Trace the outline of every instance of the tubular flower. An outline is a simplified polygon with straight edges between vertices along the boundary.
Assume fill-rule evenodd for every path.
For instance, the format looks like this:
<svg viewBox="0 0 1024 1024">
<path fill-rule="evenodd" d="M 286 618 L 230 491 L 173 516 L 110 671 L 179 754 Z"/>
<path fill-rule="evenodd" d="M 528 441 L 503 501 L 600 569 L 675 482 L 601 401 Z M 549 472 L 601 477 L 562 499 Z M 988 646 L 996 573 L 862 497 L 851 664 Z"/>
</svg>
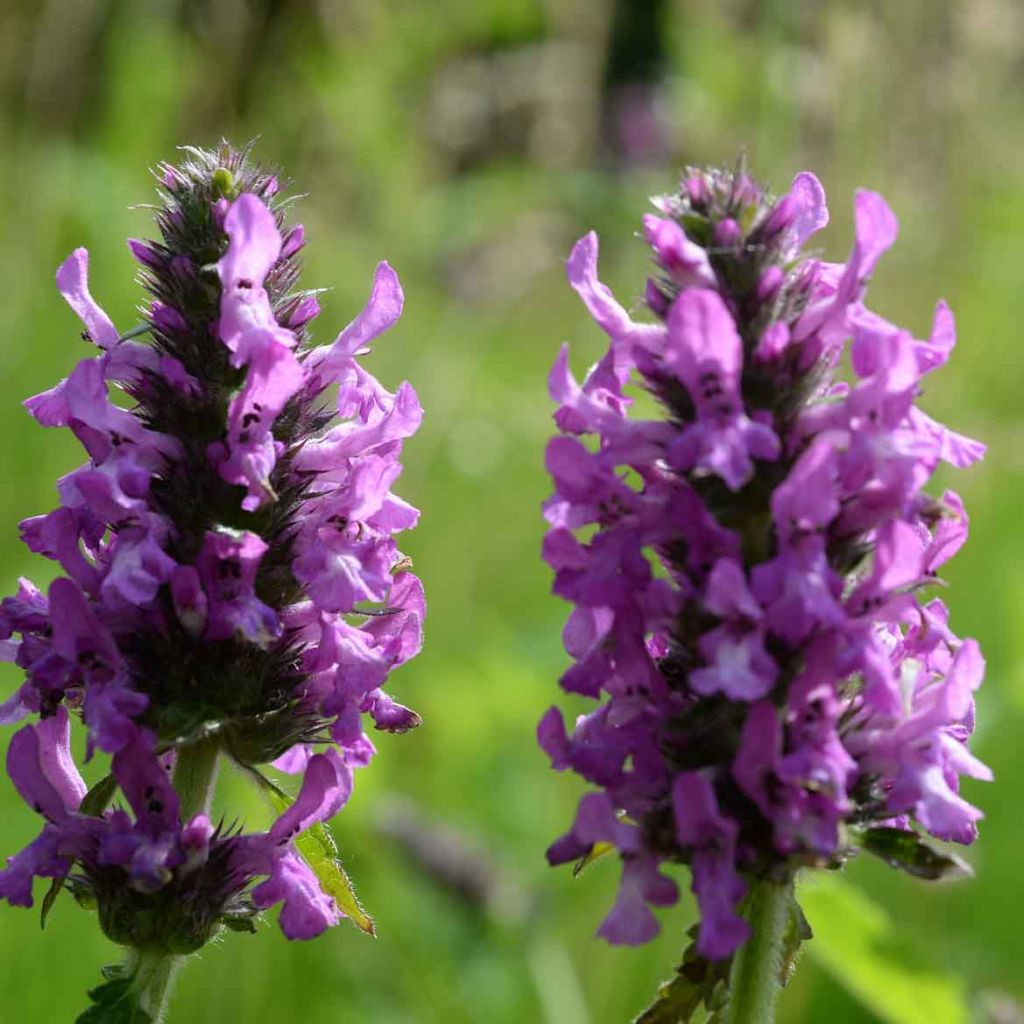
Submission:
<svg viewBox="0 0 1024 1024">
<path fill-rule="evenodd" d="M 89 292 L 87 251 L 78 248 L 57 270 L 57 288 L 85 326 L 81 337 L 96 350 L 54 388 L 25 402 L 42 426 L 70 428 L 86 450 L 88 461 L 58 481 L 59 508 L 20 524 L 28 548 L 58 563 L 60 574 L 44 592 L 26 580 L 0 606 L 1 650 L 24 671 L 24 682 L 0 709 L 4 723 L 28 719 L 9 744 L 10 780 L 44 821 L 39 837 L 0 871 L 0 898 L 31 907 L 33 877 L 52 878 L 95 906 L 107 936 L 138 950 L 179 954 L 200 948 L 220 926 L 243 927 L 261 909 L 281 904 L 280 926 L 289 938 L 311 938 L 354 910 L 337 902 L 302 855 L 302 834 L 339 811 L 352 791 L 352 772 L 375 754 L 363 723 L 394 733 L 416 726 L 420 719 L 383 692 L 390 671 L 419 652 L 424 611 L 423 589 L 396 545 L 395 534 L 415 526 L 418 512 L 390 490 L 401 471 L 401 442 L 418 428 L 422 412 L 410 384 L 391 394 L 362 366 L 370 342 L 399 318 L 404 296 L 388 263 L 378 265 L 368 306 L 329 345 L 313 347 L 307 331 L 318 310 L 314 294 L 295 291 L 304 230 L 286 226 L 276 178 L 253 166 L 247 155 L 224 146 L 216 153 L 189 149 L 182 167 L 159 167 L 158 240 L 130 242 L 148 298 L 142 327 L 122 334 Z M 269 762 L 303 776 L 293 803 L 276 790 L 277 818 L 267 831 L 247 834 L 211 823 L 207 799 L 188 793 L 199 749 L 235 761 L 265 789 L 277 790 L 256 768 Z M 88 757 L 98 750 L 112 758 L 111 774 L 88 794 L 71 754 L 71 720 L 85 721 Z"/>
<path fill-rule="evenodd" d="M 622 889 L 600 933 L 613 942 L 642 943 L 658 930 L 648 905 L 673 902 L 675 889 L 659 869 L 672 862 L 688 863 L 701 914 L 696 953 L 711 961 L 730 957 L 749 937 L 742 904 L 752 880 L 790 878 L 800 866 L 836 866 L 861 847 L 920 874 L 937 874 L 955 861 L 927 848 L 924 835 L 970 844 L 981 813 L 959 794 L 959 778 L 991 776 L 966 748 L 984 666 L 977 643 L 952 634 L 943 602 L 924 593 L 967 536 L 967 517 L 956 493 L 932 497 L 923 490 L 940 461 L 964 468 L 981 457 L 984 447 L 939 425 L 917 406 L 924 377 L 948 360 L 956 337 L 951 311 L 940 301 L 929 338 L 920 341 L 865 307 L 867 280 L 897 234 L 897 221 L 880 195 L 861 190 L 854 201 L 855 243 L 846 264 L 825 263 L 804 249 L 809 237 L 829 222 L 824 192 L 813 174 L 799 174 L 785 196 L 772 198 L 744 173 L 689 170 L 678 193 L 657 198 L 642 227 L 655 264 L 645 292 L 653 323 L 635 322 L 598 278 L 598 240 L 592 232 L 577 243 L 567 263 L 569 281 L 610 341 L 606 354 L 579 383 L 562 349 L 549 378 L 559 432 L 546 453 L 556 493 L 546 502 L 544 556 L 555 572 L 554 592 L 574 605 L 563 636 L 573 663 L 561 680 L 564 689 L 601 702 L 567 731 L 559 709 L 548 711 L 537 735 L 557 770 L 572 769 L 603 791 L 585 796 L 574 826 L 547 851 L 553 865 L 592 854 L 599 842 L 617 847 L 623 862 Z M 647 421 L 631 413 L 631 384 L 655 396 L 665 416 Z M 848 380 L 837 374 L 845 352 L 853 369 Z"/>
</svg>

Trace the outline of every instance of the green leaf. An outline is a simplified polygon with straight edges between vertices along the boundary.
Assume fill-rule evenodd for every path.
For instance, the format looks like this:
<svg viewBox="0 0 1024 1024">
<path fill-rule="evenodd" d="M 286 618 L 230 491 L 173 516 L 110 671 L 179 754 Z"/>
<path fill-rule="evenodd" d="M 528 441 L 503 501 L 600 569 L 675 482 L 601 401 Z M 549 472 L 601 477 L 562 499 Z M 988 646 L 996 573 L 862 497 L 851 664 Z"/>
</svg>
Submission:
<svg viewBox="0 0 1024 1024">
<path fill-rule="evenodd" d="M 615 844 L 603 841 L 594 843 L 589 851 L 576 862 L 573 868 L 573 878 L 578 877 L 585 868 L 606 855 L 616 849 Z"/>
<path fill-rule="evenodd" d="M 879 1019 L 894 1024 L 965 1024 L 969 1019 L 964 981 L 929 966 L 921 965 L 903 943 L 899 932 L 883 909 L 834 873 L 816 872 L 813 879 L 800 886 L 800 901 L 814 930 L 815 940 L 807 946 L 809 955 Z"/>
<path fill-rule="evenodd" d="M 114 977 L 88 992 L 93 1004 L 77 1017 L 75 1024 L 153 1024 L 153 1018 L 139 1006 L 133 986 L 133 977 Z"/>
<path fill-rule="evenodd" d="M 661 985 L 655 1002 L 637 1018 L 635 1024 L 683 1024 L 690 1021 L 693 1014 L 704 1000 L 703 988 L 685 976 L 680 969 L 679 973 Z"/>
<path fill-rule="evenodd" d="M 317 822 L 294 840 L 296 849 L 312 870 L 324 892 L 333 898 L 340 910 L 363 932 L 376 937 L 375 925 L 371 916 L 364 910 L 357 897 L 353 886 L 339 859 L 337 847 L 331 834 L 323 823 Z M 249 768 L 248 773 L 259 783 L 260 788 L 278 814 L 283 813 L 294 802 L 285 792 L 255 769 Z"/>
<path fill-rule="evenodd" d="M 360 904 L 351 881 L 340 862 L 334 840 L 327 828 L 320 822 L 296 839 L 296 846 L 313 871 L 325 893 L 331 896 L 342 911 L 359 929 L 376 938 L 375 923 Z"/>
<path fill-rule="evenodd" d="M 930 844 L 917 833 L 893 828 L 873 828 L 858 834 L 858 840 L 863 849 L 880 858 L 892 867 L 900 869 L 916 877 L 929 880 L 973 875 L 972 869 L 967 863 L 953 853 L 940 850 Z"/>
<path fill-rule="evenodd" d="M 79 807 L 79 813 L 90 816 L 99 817 L 106 809 L 113 797 L 117 789 L 117 782 L 112 774 L 108 774 L 91 788 L 86 794 Z"/>
<path fill-rule="evenodd" d="M 732 958 L 720 961 L 710 961 L 697 955 L 695 943 L 691 942 L 675 975 L 661 985 L 654 1003 L 636 1019 L 635 1024 L 687 1024 L 702 1004 L 711 1016 L 709 1021 L 715 1019 L 715 1013 L 723 1004 Z M 691 938 L 696 936 L 695 928 L 690 931 Z"/>
</svg>

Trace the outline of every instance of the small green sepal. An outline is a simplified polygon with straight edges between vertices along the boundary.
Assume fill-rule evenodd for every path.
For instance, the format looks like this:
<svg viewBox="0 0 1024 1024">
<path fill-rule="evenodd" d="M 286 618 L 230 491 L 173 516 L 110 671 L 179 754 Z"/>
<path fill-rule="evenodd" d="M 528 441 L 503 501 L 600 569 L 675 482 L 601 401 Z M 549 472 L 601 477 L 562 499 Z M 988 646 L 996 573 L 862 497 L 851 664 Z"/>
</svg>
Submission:
<svg viewBox="0 0 1024 1024">
<path fill-rule="evenodd" d="M 103 814 L 117 790 L 118 786 L 113 774 L 108 774 L 91 788 L 82 800 L 79 809 L 79 813 L 97 818 Z"/>
<path fill-rule="evenodd" d="M 40 919 L 40 925 L 41 929 L 45 929 L 47 919 L 52 908 L 64 885 L 64 877 L 60 876 L 53 879 L 49 888 L 41 904 Z"/>
<path fill-rule="evenodd" d="M 588 852 L 578 859 L 573 866 L 573 878 L 577 877 L 591 864 L 617 849 L 614 844 L 607 842 L 600 841 L 594 843 Z"/>
</svg>

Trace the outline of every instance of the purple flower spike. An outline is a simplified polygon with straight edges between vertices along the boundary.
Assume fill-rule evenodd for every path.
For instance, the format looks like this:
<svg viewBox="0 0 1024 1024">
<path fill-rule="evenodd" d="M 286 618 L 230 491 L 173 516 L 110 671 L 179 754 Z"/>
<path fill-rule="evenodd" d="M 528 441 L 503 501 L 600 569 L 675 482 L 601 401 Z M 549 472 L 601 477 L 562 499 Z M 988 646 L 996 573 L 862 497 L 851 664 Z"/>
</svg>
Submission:
<svg viewBox="0 0 1024 1024">
<path fill-rule="evenodd" d="M 542 553 L 555 572 L 554 592 L 574 604 L 562 636 L 572 663 L 561 678 L 562 689 L 600 702 L 569 730 L 555 707 L 541 721 L 536 738 L 556 770 L 572 769 L 600 790 L 583 797 L 574 827 L 547 851 L 552 864 L 586 857 L 597 843 L 612 843 L 623 857 L 623 886 L 599 934 L 613 942 L 644 942 L 658 931 L 651 908 L 672 901 L 659 865 L 688 862 L 701 916 L 695 953 L 708 960 L 728 960 L 750 935 L 743 899 L 766 879 L 785 884 L 801 867 L 834 866 L 861 848 L 913 869 L 920 862 L 906 851 L 935 838 L 970 843 L 982 813 L 960 791 L 960 778 L 988 779 L 990 771 L 967 750 L 983 663 L 975 641 L 955 637 L 942 602 L 920 596 L 967 538 L 967 516 L 955 492 L 932 498 L 923 490 L 940 460 L 962 467 L 980 458 L 982 446 L 949 431 L 917 408 L 921 377 L 948 362 L 956 336 L 951 312 L 940 302 L 928 340 L 919 341 L 865 307 L 867 281 L 898 233 L 896 219 L 879 194 L 860 191 L 854 200 L 855 244 L 845 264 L 823 263 L 802 248 L 830 220 L 824 189 L 810 172 L 797 175 L 788 194 L 772 198 L 745 174 L 688 169 L 678 193 L 657 198 L 642 228 L 654 262 L 644 290 L 651 322 L 632 319 L 597 277 L 598 240 L 592 232 L 576 243 L 567 263 L 568 280 L 610 342 L 604 358 L 578 383 L 564 347 L 548 379 L 560 435 L 550 441 L 545 460 L 556 490 L 543 507 L 549 526 Z M 654 395 L 666 412 L 661 420 L 641 420 L 631 413 L 634 387 Z M 852 375 L 837 378 L 847 343 Z"/>
<path fill-rule="evenodd" d="M 24 682 L 0 707 L 0 723 L 27 721 L 9 743 L 10 782 L 44 822 L 39 836 L 0 871 L 0 898 L 29 907 L 34 877 L 55 878 L 96 903 L 106 936 L 150 955 L 180 956 L 199 948 L 225 927 L 250 929 L 256 913 L 280 904 L 280 926 L 289 939 L 311 938 L 348 915 L 366 932 L 374 927 L 356 903 L 335 903 L 342 868 L 328 857 L 329 837 L 320 828 L 350 799 L 354 769 L 367 765 L 376 751 L 366 732 L 401 733 L 420 724 L 419 715 L 385 691 L 391 672 L 420 651 L 425 610 L 423 589 L 398 545 L 399 534 L 415 526 L 420 513 L 391 490 L 402 470 L 402 441 L 417 430 L 423 412 L 408 382 L 389 392 L 365 368 L 370 343 L 398 320 L 404 299 L 396 272 L 385 262 L 377 265 L 369 303 L 331 344 L 314 347 L 308 333 L 319 308 L 314 292 L 294 291 L 306 231 L 286 224 L 278 180 L 225 144 L 216 153 L 190 149 L 181 167 L 159 167 L 158 239 L 129 241 L 146 293 L 145 322 L 122 336 L 88 290 L 88 253 L 78 248 L 57 271 L 57 288 L 84 324 L 83 338 L 96 348 L 59 385 L 25 403 L 40 424 L 71 429 L 89 460 L 58 480 L 59 508 L 21 522 L 22 539 L 32 551 L 54 561 L 57 576 L 44 594 L 27 580 L 0 604 L 0 657 L 23 670 Z M 278 815 L 265 831 L 244 833 L 209 818 L 215 764 L 230 758 L 273 799 Z M 85 756 L 110 755 L 109 776 L 88 794 L 71 754 L 77 717 Z M 274 764 L 301 775 L 294 802 L 260 771 Z M 110 384 L 117 384 L 129 401 L 111 401 Z"/>
</svg>

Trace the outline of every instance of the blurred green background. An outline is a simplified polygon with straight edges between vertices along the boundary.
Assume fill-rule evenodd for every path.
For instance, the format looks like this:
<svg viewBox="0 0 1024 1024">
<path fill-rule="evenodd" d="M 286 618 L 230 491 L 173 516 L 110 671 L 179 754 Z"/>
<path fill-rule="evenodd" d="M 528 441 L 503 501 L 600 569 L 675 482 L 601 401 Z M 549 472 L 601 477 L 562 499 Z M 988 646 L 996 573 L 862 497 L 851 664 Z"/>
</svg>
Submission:
<svg viewBox="0 0 1024 1024">
<path fill-rule="evenodd" d="M 857 184 L 882 190 L 901 218 L 902 236 L 872 285 L 873 307 L 922 335 L 940 295 L 957 311 L 961 342 L 951 366 L 929 383 L 926 409 L 991 445 L 987 462 L 955 479 L 973 519 L 973 539 L 948 570 L 954 626 L 981 639 L 989 662 L 974 749 L 996 770 L 997 784 L 967 789 L 987 813 L 970 881 L 932 888 L 865 862 L 804 894 L 816 934 L 782 1003 L 785 1021 L 1007 1022 L 1024 1020 L 1022 842 L 1024 681 L 1024 548 L 1019 541 L 1024 478 L 1020 309 L 1024 286 L 1024 6 L 1017 0 L 651 0 L 301 0 L 4 0 L 0 7 L 0 581 L 8 593 L 21 573 L 46 582 L 51 567 L 17 545 L 17 521 L 54 507 L 56 477 L 82 460 L 74 440 L 35 426 L 18 402 L 53 383 L 87 353 L 53 283 L 54 267 L 77 244 L 91 248 L 94 293 L 125 329 L 140 298 L 124 237 L 149 233 L 150 167 L 183 144 L 259 138 L 258 155 L 294 177 L 308 234 L 306 287 L 329 286 L 317 337 L 326 342 L 363 304 L 376 260 L 386 257 L 401 274 L 408 300 L 402 324 L 378 341 L 369 366 L 388 384 L 412 380 L 428 413 L 421 431 L 408 445 L 400 492 L 423 509 L 422 526 L 403 544 L 425 581 L 430 609 L 425 653 L 394 676 L 391 691 L 424 714 L 422 730 L 387 738 L 333 831 L 380 936 L 375 942 L 345 925 L 311 944 L 287 944 L 273 924 L 207 948 L 182 975 L 171 1021 L 531 1022 L 616 1024 L 632 1019 L 674 966 L 694 910 L 689 896 L 663 919 L 661 938 L 642 950 L 613 949 L 591 938 L 618 884 L 611 860 L 576 879 L 546 868 L 542 850 L 568 823 L 582 784 L 551 772 L 532 741 L 536 719 L 559 695 L 561 606 L 539 557 L 544 444 L 552 429 L 544 379 L 560 342 L 571 340 L 577 373 L 602 350 L 603 339 L 563 280 L 562 262 L 573 240 L 592 226 L 602 233 L 602 276 L 627 303 L 641 292 L 646 256 L 635 235 L 648 195 L 671 188 L 684 162 L 732 162 L 745 149 L 754 173 L 780 189 L 803 167 L 815 169 L 829 191 L 833 223 L 820 240 L 831 259 L 843 259 L 851 241 L 851 197 Z M 115 951 L 70 899 L 60 900 L 41 935 L 37 910 L 0 912 L 0 1021 L 70 1021 Z M 0 854 L 12 854 L 37 831 L 38 821 L 0 777 Z M 224 801 L 260 826 L 265 814 L 238 779 L 226 779 Z M 18 684 L 5 665 L 0 694 Z"/>
</svg>

